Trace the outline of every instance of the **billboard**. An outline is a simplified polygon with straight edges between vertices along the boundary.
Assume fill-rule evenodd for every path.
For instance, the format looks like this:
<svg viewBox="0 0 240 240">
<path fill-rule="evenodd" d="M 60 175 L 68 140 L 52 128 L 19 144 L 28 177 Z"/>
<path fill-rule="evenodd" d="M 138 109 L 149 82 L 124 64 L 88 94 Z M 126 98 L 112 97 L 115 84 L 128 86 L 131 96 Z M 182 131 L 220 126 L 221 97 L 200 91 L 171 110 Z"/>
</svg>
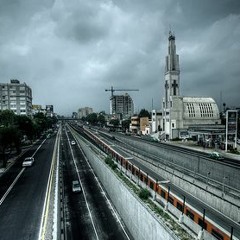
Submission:
<svg viewBox="0 0 240 240">
<path fill-rule="evenodd" d="M 227 133 L 230 134 L 236 134 L 237 130 L 237 111 L 235 110 L 228 110 L 227 113 L 227 122 L 226 120 L 227 126 Z"/>
</svg>

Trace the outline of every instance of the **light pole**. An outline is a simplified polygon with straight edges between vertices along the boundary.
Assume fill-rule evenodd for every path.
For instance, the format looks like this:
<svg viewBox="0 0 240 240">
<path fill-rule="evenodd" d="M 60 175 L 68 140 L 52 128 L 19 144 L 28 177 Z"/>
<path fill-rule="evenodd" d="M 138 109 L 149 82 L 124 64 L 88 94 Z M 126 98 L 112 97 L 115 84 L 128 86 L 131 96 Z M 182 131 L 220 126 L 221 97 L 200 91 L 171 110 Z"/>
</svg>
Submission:
<svg viewBox="0 0 240 240">
<path fill-rule="evenodd" d="M 158 189 L 158 179 L 156 179 L 156 184 L 155 189 L 154 200 L 156 200 L 156 196 Z"/>
<path fill-rule="evenodd" d="M 167 200 L 166 204 L 165 205 L 165 209 L 167 212 L 168 208 L 169 195 L 170 191 L 170 185 L 169 187 L 170 180 L 164 180 L 162 181 L 158 181 L 159 184 L 167 184 L 168 185 Z"/>
<path fill-rule="evenodd" d="M 228 179 L 228 176 L 224 176 L 223 178 L 223 182 L 222 186 L 223 196 L 225 193 L 225 179 Z"/>
<path fill-rule="evenodd" d="M 211 173 L 212 172 L 208 172 L 207 175 L 207 189 L 208 187 L 209 181 L 209 177 Z"/>
</svg>

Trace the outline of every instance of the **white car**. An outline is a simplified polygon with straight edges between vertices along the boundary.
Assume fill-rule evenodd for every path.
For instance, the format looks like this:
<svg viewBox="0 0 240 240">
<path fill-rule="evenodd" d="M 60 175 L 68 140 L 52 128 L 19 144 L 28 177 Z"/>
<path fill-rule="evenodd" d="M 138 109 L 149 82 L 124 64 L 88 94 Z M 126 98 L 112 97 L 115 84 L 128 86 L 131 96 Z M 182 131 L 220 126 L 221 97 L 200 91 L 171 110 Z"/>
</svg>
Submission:
<svg viewBox="0 0 240 240">
<path fill-rule="evenodd" d="M 34 158 L 32 157 L 28 157 L 26 158 L 25 158 L 22 164 L 22 167 L 27 167 L 32 166 L 34 162 Z"/>
<path fill-rule="evenodd" d="M 213 153 L 210 153 L 209 157 L 213 159 L 219 160 L 223 160 L 224 158 L 220 153 L 216 152 L 211 152 Z"/>
<path fill-rule="evenodd" d="M 71 141 L 71 145 L 75 145 L 77 143 L 75 141 Z"/>
<path fill-rule="evenodd" d="M 74 180 L 73 182 L 72 180 L 72 192 L 81 192 L 81 188 L 80 184 L 78 180 Z"/>
</svg>

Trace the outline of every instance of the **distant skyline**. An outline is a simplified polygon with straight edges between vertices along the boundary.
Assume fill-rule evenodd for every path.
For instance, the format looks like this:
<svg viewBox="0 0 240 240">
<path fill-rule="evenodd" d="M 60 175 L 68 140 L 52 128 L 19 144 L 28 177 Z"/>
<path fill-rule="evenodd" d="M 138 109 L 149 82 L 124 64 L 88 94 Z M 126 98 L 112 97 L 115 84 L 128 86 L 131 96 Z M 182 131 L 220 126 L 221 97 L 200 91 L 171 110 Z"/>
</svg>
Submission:
<svg viewBox="0 0 240 240">
<path fill-rule="evenodd" d="M 169 29 L 174 32 L 176 39 L 176 47 L 180 60 L 180 95 L 186 96 L 213 97 L 221 110 L 223 102 L 228 107 L 240 107 L 240 0 L 204 0 L 200 1 L 182 0 L 133 0 L 129 1 L 125 0 L 74 0 L 70 1 L 64 0 L 25 0 L 0 0 L 0 83 L 9 83 L 11 79 L 17 79 L 31 87 L 33 94 L 33 104 L 48 105 L 53 105 L 55 112 L 61 115 L 70 115 L 79 108 L 88 107 L 93 108 L 94 112 L 105 111 L 109 113 L 109 101 L 110 93 L 104 90 L 111 88 L 129 88 L 139 89 L 139 92 L 128 92 L 134 102 L 136 112 L 144 108 L 150 111 L 153 103 L 153 109 L 161 109 L 161 104 L 164 91 L 164 79 L 165 57 L 167 53 Z M 123 94 L 126 92 L 115 92 L 115 94 Z"/>
</svg>

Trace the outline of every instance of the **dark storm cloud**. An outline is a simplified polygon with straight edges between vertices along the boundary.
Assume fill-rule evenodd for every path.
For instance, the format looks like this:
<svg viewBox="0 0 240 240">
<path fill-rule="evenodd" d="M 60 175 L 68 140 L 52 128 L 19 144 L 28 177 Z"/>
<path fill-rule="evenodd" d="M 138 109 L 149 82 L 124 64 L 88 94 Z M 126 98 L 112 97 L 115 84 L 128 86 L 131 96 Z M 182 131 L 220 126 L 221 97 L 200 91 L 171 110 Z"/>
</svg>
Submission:
<svg viewBox="0 0 240 240">
<path fill-rule="evenodd" d="M 119 88 L 138 88 L 140 92 L 129 92 L 134 100 L 136 109 L 146 108 L 151 109 L 151 103 L 154 102 L 154 107 L 160 109 L 164 83 L 164 71 L 165 57 L 167 53 L 168 33 L 170 29 L 175 32 L 177 52 L 180 56 L 181 78 L 181 93 L 186 96 L 208 96 L 213 97 L 219 102 L 220 91 L 227 105 L 240 105 L 239 89 L 240 33 L 240 1 L 234 0 L 191 1 L 187 0 L 149 0 L 111 0 L 71 0 L 42 1 L 32 0 L 0 0 L 0 70 L 1 82 L 8 82 L 12 78 L 17 78 L 21 81 L 26 82 L 33 90 L 33 103 L 38 104 L 53 104 L 57 112 L 61 114 L 69 114 L 81 107 L 87 106 L 92 107 L 96 111 L 104 110 L 109 113 L 109 94 L 103 90 L 112 86 Z"/>
<path fill-rule="evenodd" d="M 67 39 L 78 41 L 81 43 L 87 43 L 98 40 L 104 37 L 108 32 L 108 27 L 110 23 L 111 19 L 108 19 L 108 16 L 104 15 L 104 10 L 100 7 L 98 2 L 81 1 L 81 5 L 74 4 L 64 4 L 56 8 L 52 13 L 52 17 L 56 22 L 56 33 L 58 36 L 62 36 Z"/>
</svg>

